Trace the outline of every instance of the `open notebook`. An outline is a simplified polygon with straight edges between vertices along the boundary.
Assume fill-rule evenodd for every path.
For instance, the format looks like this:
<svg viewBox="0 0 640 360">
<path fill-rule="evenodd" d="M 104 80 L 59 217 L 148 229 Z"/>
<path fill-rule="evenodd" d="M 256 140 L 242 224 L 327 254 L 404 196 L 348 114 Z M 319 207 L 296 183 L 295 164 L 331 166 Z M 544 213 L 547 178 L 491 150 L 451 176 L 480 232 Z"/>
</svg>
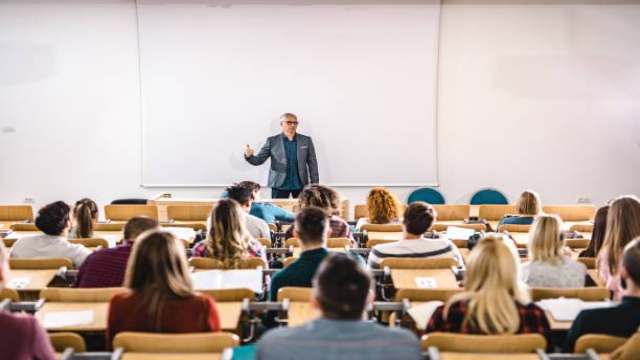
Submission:
<svg viewBox="0 0 640 360">
<path fill-rule="evenodd" d="M 262 271 L 257 269 L 248 269 L 246 270 L 211 270 L 201 271 L 191 274 L 192 279 L 194 283 L 194 288 L 198 290 L 211 290 L 228 289 L 247 288 L 251 290 L 255 293 L 262 293 L 263 277 Z"/>
<path fill-rule="evenodd" d="M 547 299 L 536 302 L 542 309 L 549 311 L 553 319 L 559 322 L 565 322 L 574 321 L 575 319 L 582 310 L 589 309 L 607 307 L 609 307 L 613 304 L 609 301 L 591 302 L 586 302 L 579 299 L 556 298 L 558 299 Z"/>
<path fill-rule="evenodd" d="M 412 306 L 407 312 L 415 322 L 418 329 L 422 330 L 426 329 L 427 324 L 435 311 L 439 306 L 443 305 L 443 301 L 429 301 L 416 306 Z"/>
</svg>

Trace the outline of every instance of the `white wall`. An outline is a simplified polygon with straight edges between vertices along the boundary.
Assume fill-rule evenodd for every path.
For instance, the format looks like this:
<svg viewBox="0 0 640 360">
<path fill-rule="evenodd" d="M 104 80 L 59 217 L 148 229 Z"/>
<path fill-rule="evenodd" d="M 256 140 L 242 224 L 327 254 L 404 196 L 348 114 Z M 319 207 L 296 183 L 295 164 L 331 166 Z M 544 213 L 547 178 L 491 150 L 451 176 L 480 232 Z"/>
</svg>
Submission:
<svg viewBox="0 0 640 360">
<path fill-rule="evenodd" d="M 504 189 L 513 200 L 523 188 L 537 189 L 546 203 L 574 203 L 578 197 L 591 197 L 598 206 L 619 193 L 640 193 L 640 64 L 640 1 L 618 1 L 613 5 L 599 5 L 593 1 L 561 1 L 562 5 L 542 5 L 543 1 L 509 2 L 493 0 L 444 1 L 441 24 L 438 114 L 438 157 L 441 188 L 450 203 L 464 203 L 473 189 L 490 185 Z M 0 1 L 0 126 L 17 126 L 17 133 L 0 133 L 0 203 L 19 203 L 26 197 L 33 197 L 39 205 L 59 198 L 70 202 L 87 195 L 103 204 L 117 197 L 149 197 L 167 189 L 140 189 L 139 96 L 135 9 L 133 0 L 57 1 Z M 220 189 L 170 189 L 177 196 L 218 196 Z M 344 188 L 339 190 L 354 203 L 362 203 L 368 189 Z M 398 159 L 412 166 L 410 154 L 399 154 Z M 410 189 L 395 188 L 400 197 L 405 198 Z"/>
</svg>

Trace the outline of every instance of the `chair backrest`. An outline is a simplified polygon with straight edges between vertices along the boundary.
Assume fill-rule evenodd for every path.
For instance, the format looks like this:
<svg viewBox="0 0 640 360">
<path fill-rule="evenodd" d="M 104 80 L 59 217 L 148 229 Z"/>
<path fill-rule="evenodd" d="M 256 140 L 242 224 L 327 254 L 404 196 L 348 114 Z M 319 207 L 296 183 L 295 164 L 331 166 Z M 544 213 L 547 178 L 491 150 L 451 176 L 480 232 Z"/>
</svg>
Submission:
<svg viewBox="0 0 640 360">
<path fill-rule="evenodd" d="M 532 225 L 512 224 L 504 224 L 506 225 L 501 225 L 498 230 L 500 232 L 504 232 L 506 231 L 511 232 L 528 233 Z"/>
<path fill-rule="evenodd" d="M 271 248 L 272 246 L 271 240 L 266 238 L 259 238 L 255 239 L 257 240 L 264 246 L 268 248 Z"/>
<path fill-rule="evenodd" d="M 104 248 L 108 248 L 109 244 L 107 240 L 100 238 L 80 238 L 76 239 L 68 239 L 69 243 L 82 245 L 86 247 L 94 248 L 100 246 Z"/>
<path fill-rule="evenodd" d="M 469 217 L 470 211 L 470 205 L 432 205 L 436 211 L 437 215 L 437 221 L 450 221 L 463 220 Z"/>
<path fill-rule="evenodd" d="M 546 340 L 542 335 L 538 334 L 492 335 L 480 335 L 449 333 L 434 332 L 423 336 L 421 341 L 423 350 L 431 346 L 435 346 L 441 351 L 476 353 L 529 353 L 534 352 L 538 349 L 545 349 L 547 344 Z"/>
<path fill-rule="evenodd" d="M 596 258 L 594 257 L 581 257 L 576 260 L 586 265 L 588 269 L 595 269 L 596 267 Z"/>
<path fill-rule="evenodd" d="M 640 352 L 640 331 L 635 332 L 628 340 L 613 353 L 611 354 L 611 358 L 618 360 L 637 360 L 637 356 Z"/>
<path fill-rule="evenodd" d="M 242 302 L 245 298 L 251 301 L 255 301 L 256 297 L 255 293 L 249 289 L 245 288 L 238 288 L 236 289 L 230 289 L 208 290 L 199 290 L 200 293 L 213 297 L 217 302 Z"/>
<path fill-rule="evenodd" d="M 17 302 L 20 301 L 20 297 L 18 291 L 14 289 L 6 288 L 6 287 L 0 291 L 0 301 L 5 299 L 9 299 L 13 302 Z"/>
<path fill-rule="evenodd" d="M 310 302 L 312 292 L 312 288 L 302 287 L 283 287 L 278 290 L 277 296 L 277 300 L 280 302 L 285 299 L 289 299 L 290 301 L 297 302 Z"/>
<path fill-rule="evenodd" d="M 518 213 L 516 205 L 480 205 L 479 210 L 479 216 L 481 219 L 485 219 L 489 221 L 494 221 L 501 220 L 505 215 L 514 214 Z"/>
<path fill-rule="evenodd" d="M 585 353 L 587 349 L 592 349 L 596 351 L 596 353 L 602 353 L 607 354 L 613 352 L 625 343 L 628 339 L 624 337 L 620 337 L 600 334 L 585 334 L 578 338 L 575 345 L 574 353 Z"/>
<path fill-rule="evenodd" d="M 326 248 L 342 248 L 346 246 L 350 246 L 351 242 L 349 238 L 327 238 Z M 290 238 L 285 241 L 284 246 L 285 248 L 294 247 L 301 247 L 297 238 Z"/>
<path fill-rule="evenodd" d="M 60 353 L 64 352 L 68 348 L 72 348 L 75 352 L 80 353 L 86 352 L 86 344 L 84 339 L 79 334 L 70 332 L 59 332 L 57 333 L 49 333 L 49 339 L 56 353 Z"/>
<path fill-rule="evenodd" d="M 441 257 L 443 258 L 387 258 L 382 260 L 380 264 L 380 268 L 388 267 L 392 269 L 446 269 L 459 264 L 454 258 Z"/>
<path fill-rule="evenodd" d="M 403 228 L 401 224 L 366 224 L 361 227 L 362 232 L 363 231 L 374 232 L 402 232 Z"/>
<path fill-rule="evenodd" d="M 377 239 L 369 239 L 366 244 L 366 248 L 372 248 L 377 245 L 381 244 L 390 243 L 398 241 L 398 240 Z"/>
<path fill-rule="evenodd" d="M 160 222 L 160 226 L 164 228 L 169 228 L 173 227 L 178 228 L 191 228 L 195 231 L 200 231 L 198 230 L 206 231 L 207 229 L 206 224 L 199 222 L 192 222 L 174 223 L 176 222 L 170 223 L 166 223 Z"/>
<path fill-rule="evenodd" d="M 50 302 L 84 302 L 88 303 L 105 302 L 109 302 L 109 301 L 113 295 L 127 291 L 127 289 L 122 287 L 112 288 L 88 288 L 84 289 L 72 288 L 62 288 L 48 287 L 50 288 L 43 289 L 40 294 L 40 298 Z"/>
<path fill-rule="evenodd" d="M 566 298 L 576 298 L 585 301 L 602 301 L 608 299 L 610 296 L 610 291 L 603 287 L 593 287 L 571 288 L 554 288 L 532 287 L 530 289 L 532 299 L 535 301 L 539 301 L 545 299 L 550 299 L 563 297 Z"/>
<path fill-rule="evenodd" d="M 583 249 L 588 247 L 590 243 L 590 239 L 566 239 L 565 242 L 565 246 L 566 246 L 572 249 Z"/>
<path fill-rule="evenodd" d="M 472 229 L 476 231 L 487 231 L 487 226 L 481 223 L 458 224 L 454 225 L 443 223 L 434 223 L 431 229 L 433 231 L 439 231 L 437 232 L 445 231 L 451 226 L 468 229 Z"/>
<path fill-rule="evenodd" d="M 201 257 L 193 257 L 189 259 L 189 265 L 194 267 L 197 269 L 218 269 L 223 270 L 224 268 L 223 263 L 219 260 L 211 258 Z M 241 265 L 239 269 L 255 269 L 259 267 L 266 268 L 266 265 L 263 259 L 254 257 L 246 259 Z"/>
<path fill-rule="evenodd" d="M 417 302 L 438 301 L 447 302 L 452 296 L 462 292 L 464 289 L 442 289 L 435 288 L 431 289 L 399 289 L 396 293 L 395 297 L 395 301 L 402 301 L 403 299 L 407 299 L 413 302 Z"/>
<path fill-rule="evenodd" d="M 277 225 L 272 223 L 269 223 L 267 224 L 271 232 L 275 232 L 278 231 Z"/>
<path fill-rule="evenodd" d="M 592 233 L 593 231 L 594 225 L 592 224 L 574 224 L 570 226 L 569 231 L 572 232 L 576 231 L 581 232 Z"/>
<path fill-rule="evenodd" d="M 440 191 L 434 188 L 428 187 L 425 187 L 413 190 L 409 195 L 407 199 L 407 205 L 417 201 L 422 201 L 431 204 L 445 204 L 446 202 L 444 197 Z"/>
<path fill-rule="evenodd" d="M 35 270 L 58 269 L 61 267 L 67 267 L 67 269 L 73 269 L 73 263 L 70 259 L 66 258 L 10 258 L 9 261 L 10 268 L 16 270 Z"/>
<path fill-rule="evenodd" d="M 507 196 L 499 190 L 494 188 L 484 188 L 480 189 L 473 194 L 470 199 L 470 205 L 508 205 L 509 203 Z"/>
<path fill-rule="evenodd" d="M 139 216 L 145 216 L 154 220 L 158 220 L 158 209 L 156 205 L 105 205 L 105 215 L 106 219 L 113 221 L 127 221 L 134 217 Z"/>
<path fill-rule="evenodd" d="M 16 223 L 10 225 L 10 229 L 16 231 L 40 231 L 36 226 L 34 223 Z"/>
<path fill-rule="evenodd" d="M 31 205 L 0 205 L 0 221 L 30 221 L 34 220 L 34 216 L 33 209 Z"/>
<path fill-rule="evenodd" d="M 360 204 L 354 206 L 354 219 L 357 220 L 361 218 L 365 218 L 369 217 L 367 206 L 368 205 Z"/>
<path fill-rule="evenodd" d="M 122 231 L 124 227 L 125 223 L 96 223 L 94 227 L 94 231 Z"/>
<path fill-rule="evenodd" d="M 227 333 L 200 333 L 178 334 L 145 333 L 127 332 L 122 332 L 117 334 L 113 341 L 113 349 L 122 348 L 125 352 L 132 353 L 161 353 L 165 354 L 192 353 L 221 353 L 227 348 L 238 346 L 240 342 L 238 335 Z"/>
<path fill-rule="evenodd" d="M 285 268 L 289 266 L 291 264 L 299 258 L 297 257 L 286 257 L 283 261 L 283 267 Z"/>
<path fill-rule="evenodd" d="M 555 214 L 559 216 L 563 221 L 584 221 L 589 220 L 594 218 L 596 210 L 596 207 L 593 205 L 549 205 L 541 207 L 543 212 L 549 214 Z"/>
<path fill-rule="evenodd" d="M 211 206 L 203 205 L 168 205 L 167 208 L 167 217 L 169 220 L 182 221 L 206 221 L 208 217 L 211 212 L 212 208 Z"/>
</svg>

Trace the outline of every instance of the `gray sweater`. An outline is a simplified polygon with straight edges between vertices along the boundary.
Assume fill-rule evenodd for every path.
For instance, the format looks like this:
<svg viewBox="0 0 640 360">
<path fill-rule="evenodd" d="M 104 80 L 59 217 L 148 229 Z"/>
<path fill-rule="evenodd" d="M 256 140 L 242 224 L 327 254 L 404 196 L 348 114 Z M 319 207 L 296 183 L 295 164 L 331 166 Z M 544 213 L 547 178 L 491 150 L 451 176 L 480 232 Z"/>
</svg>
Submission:
<svg viewBox="0 0 640 360">
<path fill-rule="evenodd" d="M 359 359 L 374 360 L 391 359 L 416 360 L 423 359 L 419 339 L 408 330 L 389 328 L 363 321 L 347 321 L 321 318 L 306 323 L 298 327 L 277 329 L 267 332 L 257 344 L 256 356 L 257 360 L 278 360 L 295 359 L 314 360 L 318 359 L 345 360 Z"/>
</svg>

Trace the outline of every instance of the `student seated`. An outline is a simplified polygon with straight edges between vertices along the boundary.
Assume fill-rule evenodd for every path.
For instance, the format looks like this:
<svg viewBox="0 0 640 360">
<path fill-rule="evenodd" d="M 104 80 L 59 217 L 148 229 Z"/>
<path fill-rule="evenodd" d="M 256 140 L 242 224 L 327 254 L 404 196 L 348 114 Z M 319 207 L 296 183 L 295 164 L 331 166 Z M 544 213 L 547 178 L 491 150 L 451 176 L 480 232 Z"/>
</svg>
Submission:
<svg viewBox="0 0 640 360">
<path fill-rule="evenodd" d="M 70 212 L 70 208 L 65 202 L 58 201 L 47 205 L 39 210 L 35 223 L 36 227 L 45 233 L 41 235 L 25 236 L 16 241 L 11 250 L 11 257 L 16 258 L 67 258 L 71 260 L 75 268 L 79 268 L 91 251 L 82 245 L 69 243 L 67 238 L 71 225 Z"/>
<path fill-rule="evenodd" d="M 123 230 L 124 242 L 115 248 L 99 250 L 89 255 L 80 268 L 73 287 L 86 288 L 113 287 L 119 287 L 123 286 L 128 261 L 136 238 L 141 234 L 147 231 L 158 227 L 158 223 L 154 220 L 144 217 L 134 217 L 128 221 Z"/>
<path fill-rule="evenodd" d="M 469 334 L 488 334 L 493 335 L 531 333 L 539 333 L 546 338 L 549 350 L 553 349 L 553 340 L 551 330 L 544 311 L 529 301 L 527 292 L 518 284 L 518 260 L 510 250 L 501 237 L 490 235 L 481 239 L 470 253 L 464 284 L 464 292 L 454 296 L 444 305 L 437 308 L 427 324 L 426 332 L 451 332 Z"/>
<path fill-rule="evenodd" d="M 126 274 L 125 286 L 130 291 L 114 295 L 110 302 L 106 335 L 107 347 L 110 348 L 114 337 L 121 331 L 166 333 L 195 333 L 220 331 L 220 322 L 214 298 L 197 294 L 193 288 L 183 244 L 173 234 L 159 230 L 151 230 L 142 234 L 135 242 Z"/>
<path fill-rule="evenodd" d="M 620 282 L 619 271 L 623 249 L 631 240 L 640 235 L 640 200 L 634 196 L 622 196 L 615 199 L 610 205 L 607 221 L 605 237 L 603 246 L 597 256 L 597 262 L 598 274 L 606 283 L 606 287 L 614 293 L 614 300 L 620 300 Z"/>
<path fill-rule="evenodd" d="M 564 255 L 564 239 L 562 230 L 563 226 L 562 220 L 556 215 L 540 215 L 535 221 L 530 231 L 530 236 L 528 246 L 528 261 L 520 265 L 522 280 L 531 287 L 548 287 L 559 288 L 584 286 L 587 273 L 587 269 L 584 264 Z"/>
<path fill-rule="evenodd" d="M 605 205 L 597 210 L 595 216 L 593 230 L 591 238 L 589 245 L 586 249 L 579 253 L 579 257 L 587 257 L 596 258 L 604 242 L 604 238 L 606 230 L 607 217 L 609 209 L 609 205 Z"/>
<path fill-rule="evenodd" d="M 330 227 L 331 231 L 329 235 L 330 238 L 349 238 L 353 246 L 357 245 L 350 228 L 347 222 L 336 215 L 340 205 L 340 195 L 334 189 L 320 185 L 314 184 L 306 187 L 301 193 L 299 197 L 299 204 L 301 209 L 312 206 L 319 208 L 325 211 L 329 217 Z M 295 227 L 295 223 L 285 232 L 285 238 L 288 239 L 294 236 Z"/>
<path fill-rule="evenodd" d="M 52 360 L 56 359 L 54 351 L 46 331 L 41 326 L 34 316 L 18 313 L 14 314 L 0 309 L 0 358 L 4 359 L 27 360 L 37 359 L 42 360 Z M 4 243 L 0 240 L 0 292 L 4 289 L 10 277 L 10 272 L 8 260 L 8 255 Z"/>
<path fill-rule="evenodd" d="M 73 209 L 73 225 L 69 233 L 69 239 L 84 238 L 92 238 L 93 236 L 94 223 L 98 221 L 99 211 L 97 204 L 92 200 L 88 198 L 84 198 L 78 201 L 77 201 Z"/>
<path fill-rule="evenodd" d="M 278 221 L 282 222 L 291 223 L 294 221 L 294 215 L 292 212 L 270 203 L 266 202 L 261 202 L 260 194 L 261 186 L 257 183 L 250 181 L 243 181 L 237 184 L 250 190 L 252 194 L 252 200 L 250 214 L 259 218 L 268 223 L 274 224 Z"/>
<path fill-rule="evenodd" d="M 619 305 L 609 308 L 583 310 L 574 321 L 567 335 L 562 352 L 573 352 L 575 343 L 579 337 L 585 334 L 602 334 L 623 337 L 630 337 L 637 332 L 640 326 L 640 236 L 626 246 L 621 260 L 622 266 L 620 273 L 622 301 Z"/>
<path fill-rule="evenodd" d="M 239 185 L 234 185 L 226 189 L 227 197 L 238 202 L 245 213 L 244 215 L 245 225 L 249 234 L 255 238 L 262 238 L 271 239 L 271 233 L 268 224 L 264 220 L 252 215 L 249 213 L 252 206 L 252 195 L 250 190 Z"/>
<path fill-rule="evenodd" d="M 369 216 L 368 218 L 360 218 L 355 228 L 359 229 L 366 224 L 399 224 L 402 222 L 400 218 L 401 212 L 401 205 L 396 196 L 386 188 L 382 187 L 376 187 L 371 189 L 367 198 L 367 209 Z"/>
<path fill-rule="evenodd" d="M 527 190 L 520 195 L 517 202 L 517 207 L 518 215 L 506 215 L 499 223 L 496 230 L 499 230 L 500 226 L 509 224 L 518 225 L 531 225 L 536 217 L 541 211 L 541 202 L 538 194 L 531 190 Z"/>
<path fill-rule="evenodd" d="M 197 257 L 206 257 L 219 260 L 224 269 L 233 269 L 242 268 L 246 265 L 246 260 L 252 257 L 258 257 L 267 262 L 265 247 L 258 241 L 250 236 L 245 227 L 244 214 L 239 204 L 234 199 L 221 199 L 213 209 L 209 219 L 209 232 L 207 238 L 194 246 L 192 256 Z"/>
<path fill-rule="evenodd" d="M 407 207 L 404 214 L 403 227 L 403 239 L 398 241 L 378 245 L 373 247 L 369 255 L 368 262 L 368 267 L 378 269 L 383 259 L 388 258 L 400 257 L 404 258 L 408 257 L 423 258 L 454 258 L 462 265 L 462 258 L 457 247 L 449 240 L 445 238 L 433 239 L 427 239 L 422 236 L 429 230 L 436 219 L 436 212 L 432 206 L 423 202 L 414 202 Z"/>
<path fill-rule="evenodd" d="M 415 335 L 406 330 L 391 328 L 365 321 L 364 316 L 367 305 L 373 300 L 373 281 L 364 269 L 355 261 L 342 254 L 333 254 L 322 263 L 313 281 L 314 289 L 313 296 L 311 300 L 313 307 L 319 311 L 321 317 L 294 328 L 283 328 L 267 332 L 257 343 L 256 352 L 258 359 L 267 360 L 303 359 L 307 360 L 320 359 L 423 359 L 419 341 Z"/>
</svg>

